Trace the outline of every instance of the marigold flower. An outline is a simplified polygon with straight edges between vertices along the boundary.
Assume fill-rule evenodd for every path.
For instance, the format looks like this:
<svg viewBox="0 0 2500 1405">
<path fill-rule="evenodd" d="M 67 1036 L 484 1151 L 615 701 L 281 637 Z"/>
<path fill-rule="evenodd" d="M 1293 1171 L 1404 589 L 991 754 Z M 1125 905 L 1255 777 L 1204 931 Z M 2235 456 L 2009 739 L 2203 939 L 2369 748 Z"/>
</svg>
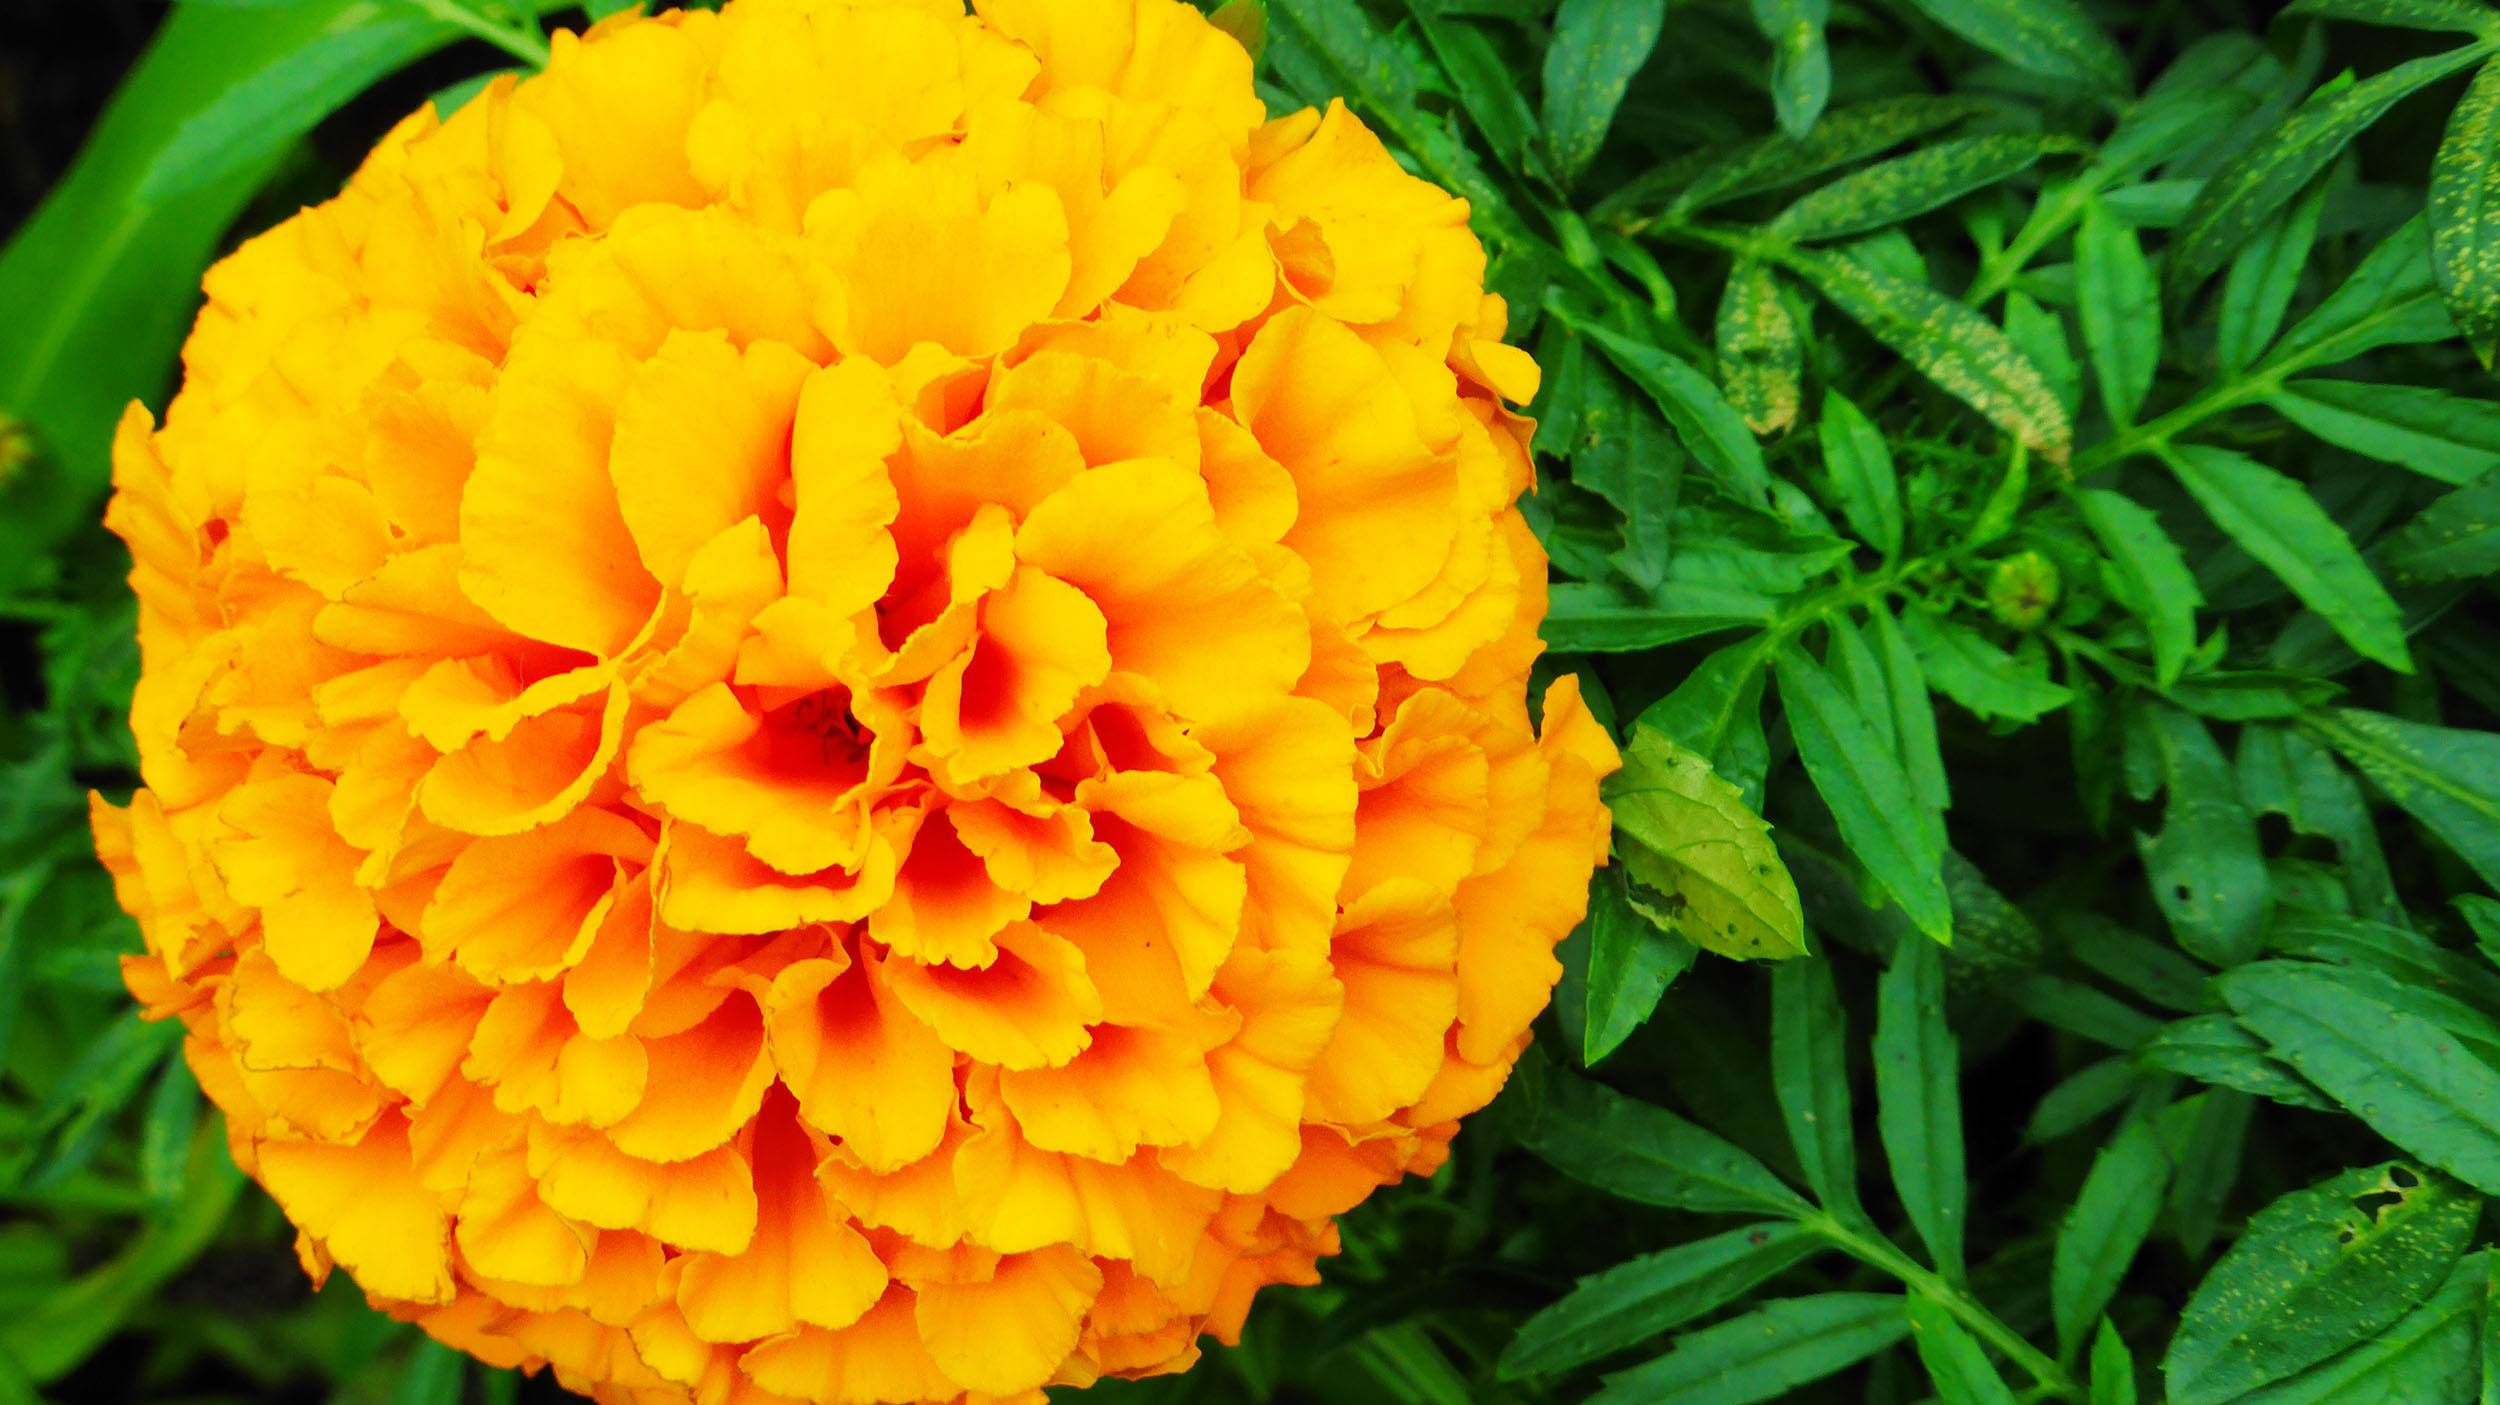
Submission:
<svg viewBox="0 0 2500 1405">
<path fill-rule="evenodd" d="M 1406 174 L 1342 106 L 1265 121 L 1242 49 L 1177 0 L 742 1 L 558 36 L 546 71 L 397 127 L 338 196 L 257 238 L 216 268 L 164 426 L 134 405 L 119 432 L 111 523 L 134 553 L 145 671 L 133 707 L 146 788 L 94 813 L 99 848 L 148 944 L 126 973 L 149 1012 L 185 1021 L 189 1062 L 227 1118 L 234 1157 L 285 1207 L 312 1275 L 344 1268 L 378 1305 L 493 1363 L 540 1367 L 606 1402 L 1038 1400 L 1042 1386 L 1185 1367 L 1202 1332 L 1230 1341 L 1259 1286 L 1313 1280 L 1338 1214 L 1405 1173 L 1430 1170 L 1522 1051 L 1608 833 L 1596 786 L 1616 757 L 1566 677 L 1528 717 L 1546 564 L 1518 514 L 1534 363 L 1508 346 L 1463 203 Z"/>
</svg>

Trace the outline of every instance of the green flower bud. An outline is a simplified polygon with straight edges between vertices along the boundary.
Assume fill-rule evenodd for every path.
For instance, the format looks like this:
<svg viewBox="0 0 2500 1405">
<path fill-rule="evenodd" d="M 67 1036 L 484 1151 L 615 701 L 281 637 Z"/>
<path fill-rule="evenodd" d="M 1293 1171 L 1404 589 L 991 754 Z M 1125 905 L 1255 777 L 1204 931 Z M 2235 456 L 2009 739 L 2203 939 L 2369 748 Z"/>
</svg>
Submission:
<svg viewBox="0 0 2500 1405">
<path fill-rule="evenodd" d="M 2027 550 L 1999 561 L 1991 573 L 1987 594 L 1991 612 L 1998 621 L 2012 629 L 2028 631 L 2042 624 L 2055 606 L 2061 594 L 2061 576 L 2052 560 L 2037 551 Z"/>
</svg>

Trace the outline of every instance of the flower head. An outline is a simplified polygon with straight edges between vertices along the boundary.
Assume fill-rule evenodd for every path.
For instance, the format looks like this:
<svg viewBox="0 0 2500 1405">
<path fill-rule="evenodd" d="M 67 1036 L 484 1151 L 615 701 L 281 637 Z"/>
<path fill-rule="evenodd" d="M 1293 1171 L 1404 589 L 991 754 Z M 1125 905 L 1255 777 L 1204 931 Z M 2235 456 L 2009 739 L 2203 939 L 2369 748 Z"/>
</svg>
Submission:
<svg viewBox="0 0 2500 1405">
<path fill-rule="evenodd" d="M 1037 1400 L 1041 1386 L 1184 1367 L 1203 1332 L 1229 1340 L 1262 1284 L 1311 1281 L 1338 1214 L 1406 1172 L 1429 1169 L 1519 1056 L 1607 838 L 1596 786 L 1615 754 L 1566 679 L 1528 716 L 1546 565 L 1517 512 L 1535 365 L 1508 346 L 1463 203 L 1406 174 L 1342 106 L 1265 121 L 1242 49 L 1176 0 L 999 0 L 982 4 L 745 0 L 559 36 L 545 72 L 400 124 L 335 200 L 288 220 L 217 266 L 163 427 L 134 406 L 120 430 L 111 523 L 133 550 L 145 667 L 133 711 L 146 784 L 125 809 L 97 805 L 97 842 L 148 942 L 127 977 L 152 1014 L 178 1017 L 238 1159 L 289 1213 L 309 1272 L 343 1269 L 379 1304 L 456 1346 L 617 1402 Z"/>
</svg>

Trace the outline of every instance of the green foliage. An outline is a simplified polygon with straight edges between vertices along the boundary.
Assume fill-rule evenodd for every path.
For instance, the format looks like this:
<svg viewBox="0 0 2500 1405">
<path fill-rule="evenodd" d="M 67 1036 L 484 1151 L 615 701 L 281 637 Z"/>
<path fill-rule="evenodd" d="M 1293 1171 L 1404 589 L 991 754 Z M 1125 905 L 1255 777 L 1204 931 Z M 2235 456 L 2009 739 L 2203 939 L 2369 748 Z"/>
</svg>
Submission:
<svg viewBox="0 0 2500 1405">
<path fill-rule="evenodd" d="M 1176 1379 L 1099 1388 L 1111 1401 L 1542 1402 L 2397 1403 L 2500 1401 L 2499 1267 L 2478 1197 L 2500 1183 L 2500 687 L 2492 586 L 2500 545 L 2500 10 L 2482 0 L 2299 0 L 2258 30 L 2220 18 L 2272 9 L 2116 0 L 1228 0 L 1215 17 L 1254 50 L 1276 107 L 1344 98 L 1413 170 L 1467 198 L 1515 334 L 1544 365 L 1530 520 L 1555 563 L 1547 641 L 1623 744 L 1613 865 L 1599 875 L 1543 1040 L 1441 1173 L 1354 1211 L 1323 1285 L 1263 1302 L 1242 1343 Z M 356 149 L 431 85 L 544 59 L 532 8 L 478 0 L 191 0 L 176 7 L 51 195 L 0 249 L 0 683 L 0 1399 L 502 1401 L 555 1388 L 472 1367 L 369 1312 L 344 1283 L 306 1292 L 276 1213 L 244 1187 L 171 1039 L 130 1016 L 114 962 L 134 941 L 86 847 L 81 790 L 127 788 L 136 764 L 120 726 L 136 666 L 118 553 L 94 530 L 111 424 L 132 397 L 160 407 L 202 268 L 260 222 L 337 184 L 320 152 Z"/>
</svg>

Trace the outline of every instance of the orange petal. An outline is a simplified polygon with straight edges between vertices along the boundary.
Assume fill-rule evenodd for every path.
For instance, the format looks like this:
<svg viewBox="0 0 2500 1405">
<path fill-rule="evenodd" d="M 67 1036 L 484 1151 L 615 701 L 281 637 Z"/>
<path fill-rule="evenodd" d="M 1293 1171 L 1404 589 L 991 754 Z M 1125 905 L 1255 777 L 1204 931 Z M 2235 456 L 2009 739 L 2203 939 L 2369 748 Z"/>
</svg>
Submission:
<svg viewBox="0 0 2500 1405">
<path fill-rule="evenodd" d="M 881 961 L 836 958 L 795 962 L 775 977 L 765 1002 L 770 1048 L 782 1080 L 798 1099 L 800 1114 L 811 1127 L 839 1139 L 847 1152 L 873 1171 L 892 1171 L 936 1150 L 955 1107 L 954 1054 L 892 995 Z"/>
<path fill-rule="evenodd" d="M 966 970 L 901 961 L 888 968 L 895 997 L 949 1046 L 983 1062 L 1009 1068 L 1034 1068 L 1066 1063 L 1088 1044 L 1087 1024 L 1100 1014 L 1100 1001 L 1079 950 L 1069 942 L 1026 921 L 1010 925 L 998 938 L 999 957 L 982 969 Z"/>
</svg>

